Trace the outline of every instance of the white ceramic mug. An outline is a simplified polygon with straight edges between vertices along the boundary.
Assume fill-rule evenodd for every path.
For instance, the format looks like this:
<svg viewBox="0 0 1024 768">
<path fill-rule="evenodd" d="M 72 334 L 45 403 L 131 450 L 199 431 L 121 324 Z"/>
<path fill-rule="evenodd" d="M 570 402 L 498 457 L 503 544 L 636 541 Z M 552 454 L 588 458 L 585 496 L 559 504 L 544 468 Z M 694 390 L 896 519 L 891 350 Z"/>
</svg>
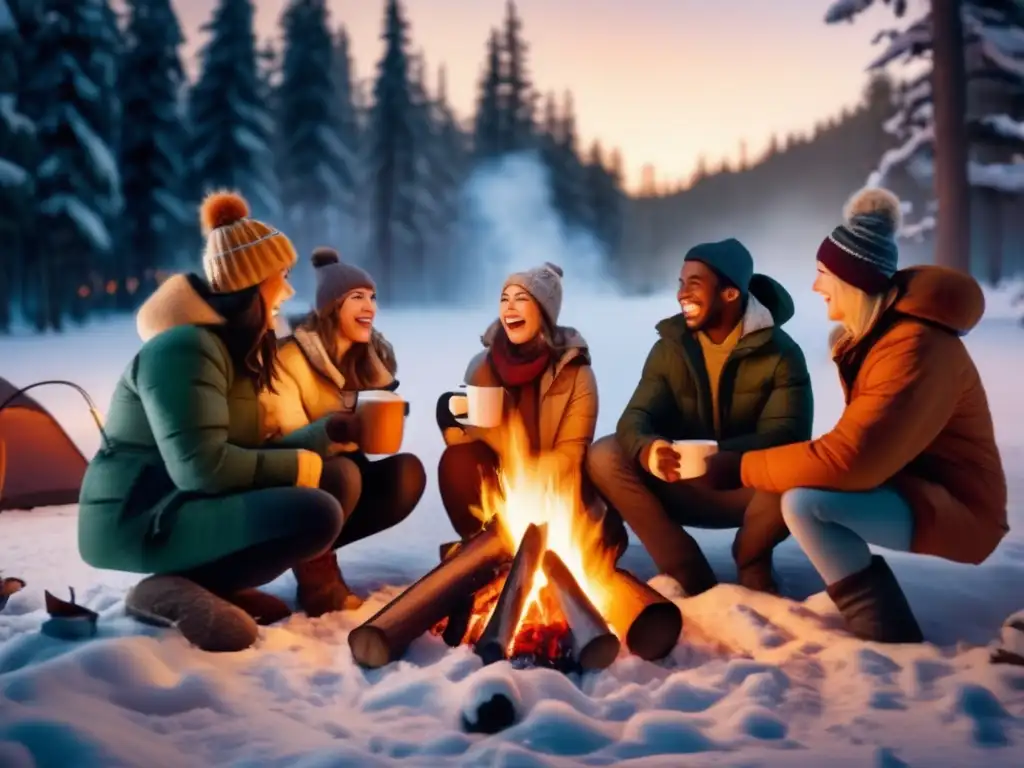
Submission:
<svg viewBox="0 0 1024 768">
<path fill-rule="evenodd" d="M 500 387 L 466 385 L 466 395 L 456 394 L 449 399 L 449 409 L 455 417 L 465 417 L 469 425 L 484 428 L 490 428 L 499 426 L 503 420 L 504 389 Z"/>
<path fill-rule="evenodd" d="M 679 474 L 682 480 L 693 479 L 706 474 L 706 458 L 718 452 L 718 443 L 713 440 L 679 440 L 672 443 L 673 449 L 679 458 L 680 464 Z"/>
<path fill-rule="evenodd" d="M 372 390 L 359 393 L 357 404 L 357 411 L 360 418 L 360 430 L 359 447 L 364 453 L 372 455 L 392 455 L 400 450 L 404 435 L 404 424 L 409 411 L 409 404 L 398 394 L 385 390 Z"/>
</svg>

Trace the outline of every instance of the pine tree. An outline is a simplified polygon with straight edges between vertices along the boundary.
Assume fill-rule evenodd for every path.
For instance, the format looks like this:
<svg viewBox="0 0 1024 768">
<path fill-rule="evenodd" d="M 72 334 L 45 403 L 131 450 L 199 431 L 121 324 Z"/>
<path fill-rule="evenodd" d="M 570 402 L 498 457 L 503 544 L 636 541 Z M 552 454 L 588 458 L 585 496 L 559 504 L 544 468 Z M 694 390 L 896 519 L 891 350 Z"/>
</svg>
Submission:
<svg viewBox="0 0 1024 768">
<path fill-rule="evenodd" d="M 116 75 L 116 40 L 111 36 L 106 0 L 50 0 L 44 20 L 33 40 L 32 66 L 24 80 L 26 106 L 39 111 L 32 115 L 37 125 L 41 162 L 35 172 L 38 186 L 37 253 L 46 253 L 46 261 L 35 260 L 29 277 L 35 327 L 61 329 L 66 314 L 79 321 L 85 316 L 92 291 L 109 267 L 114 243 L 107 222 L 117 217 L 121 203 L 118 167 L 112 150 L 101 137 L 100 131 L 110 131 L 111 115 L 117 108 L 111 101 Z M 106 292 L 113 293 L 117 286 L 111 283 Z"/>
<path fill-rule="evenodd" d="M 362 196 L 358 193 L 363 187 L 361 160 L 363 149 L 363 141 L 354 75 L 354 66 L 350 52 L 349 37 L 345 28 L 341 27 L 335 36 L 333 53 L 332 78 L 334 89 L 334 100 L 338 111 L 336 124 L 338 141 L 345 150 L 344 161 L 338 170 L 345 197 L 340 202 L 340 213 L 346 222 L 337 243 L 342 252 L 359 257 L 363 240 L 358 228 L 362 223 Z"/>
<path fill-rule="evenodd" d="M 372 200 L 370 249 L 372 253 L 382 300 L 389 301 L 405 293 L 398 286 L 416 286 L 422 277 L 402 263 L 417 239 L 414 227 L 416 168 L 415 129 L 412 102 L 409 91 L 406 25 L 398 0 L 387 0 L 384 27 L 385 52 L 379 64 L 373 91 L 374 99 L 370 120 L 368 158 L 371 170 L 370 184 Z"/>
<path fill-rule="evenodd" d="M 35 125 L 18 109 L 17 97 L 23 41 L 19 35 L 15 19 L 5 0 L 0 0 L 0 242 L 4 242 L 4 254 L 0 259 L 0 334 L 8 331 L 13 318 L 13 309 L 19 298 L 19 288 L 23 268 L 30 245 L 32 217 Z"/>
<path fill-rule="evenodd" d="M 535 99 L 528 76 L 526 64 L 527 45 L 522 38 L 522 22 L 518 16 L 514 0 L 507 1 L 504 34 L 504 61 L 501 70 L 501 100 L 500 107 L 502 132 L 501 147 L 503 152 L 516 152 L 527 148 L 533 144 Z"/>
<path fill-rule="evenodd" d="M 256 42 L 253 30 L 253 6 L 251 0 L 220 0 L 212 20 L 203 30 L 211 32 L 211 38 L 200 52 L 201 74 L 190 95 L 189 111 L 192 130 L 193 189 L 202 194 L 220 188 L 237 189 L 247 198 L 256 217 L 276 217 L 279 211 L 271 143 L 273 139 L 273 124 L 266 107 L 264 90 L 257 66 Z"/>
<path fill-rule="evenodd" d="M 324 0 L 291 0 L 283 16 L 284 52 L 280 87 L 277 92 L 278 132 L 280 141 L 279 174 L 281 197 L 293 240 L 301 253 L 310 253 L 318 244 L 327 243 L 339 248 L 339 239 L 351 226 L 346 214 L 351 204 L 352 180 L 348 176 L 353 160 L 348 147 L 341 142 L 341 105 L 338 100 L 335 66 L 335 43 L 329 25 L 328 11 Z"/>
<path fill-rule="evenodd" d="M 477 104 L 474 135 L 474 154 L 479 161 L 494 158 L 502 153 L 502 137 L 501 70 L 501 45 L 498 30 L 492 30 L 487 47 L 487 59 L 480 85 L 480 93 Z"/>
<path fill-rule="evenodd" d="M 573 98 L 570 92 L 565 92 L 561 113 L 558 118 L 557 147 L 556 155 L 557 161 L 554 177 L 554 191 L 555 207 L 561 214 L 566 224 L 572 226 L 589 226 L 584 188 L 583 167 L 578 151 L 578 143 Z"/>
<path fill-rule="evenodd" d="M 621 158 L 617 152 L 613 154 L 611 160 L 607 161 L 600 143 L 596 140 L 591 147 L 584 170 L 589 225 L 595 237 L 604 250 L 604 254 L 609 263 L 615 263 L 622 240 L 625 195 L 622 190 L 621 167 Z"/>
<path fill-rule="evenodd" d="M 129 0 L 125 47 L 121 68 L 123 110 L 132 117 L 123 124 L 120 153 L 125 203 L 116 277 L 123 282 L 126 290 L 118 292 L 119 306 L 128 307 L 135 305 L 133 298 L 145 295 L 156 286 L 155 270 L 175 267 L 185 260 L 182 233 L 194 228 L 194 214 L 189 204 L 188 169 L 185 155 L 187 140 L 180 99 L 185 78 L 179 51 L 183 38 L 177 17 L 169 0 Z"/>
</svg>

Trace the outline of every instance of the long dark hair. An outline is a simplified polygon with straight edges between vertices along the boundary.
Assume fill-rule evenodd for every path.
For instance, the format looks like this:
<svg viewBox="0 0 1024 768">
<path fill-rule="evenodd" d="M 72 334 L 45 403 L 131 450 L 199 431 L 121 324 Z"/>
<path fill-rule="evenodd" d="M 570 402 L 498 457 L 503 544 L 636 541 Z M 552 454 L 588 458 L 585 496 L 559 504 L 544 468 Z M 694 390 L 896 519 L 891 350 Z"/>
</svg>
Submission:
<svg viewBox="0 0 1024 768">
<path fill-rule="evenodd" d="M 303 320 L 300 325 L 305 330 L 316 333 L 320 338 L 331 361 L 345 379 L 345 390 L 359 391 L 369 387 L 376 372 L 374 362 L 370 354 L 370 343 L 353 342 L 345 354 L 339 357 L 337 349 L 337 339 L 340 323 L 340 308 L 344 298 L 321 311 L 312 311 Z"/>
<path fill-rule="evenodd" d="M 189 278 L 193 286 L 214 311 L 225 319 L 223 324 L 205 326 L 222 340 L 227 348 L 236 372 L 250 380 L 257 392 L 268 391 L 275 393 L 273 382 L 276 375 L 277 341 L 275 331 L 267 329 L 267 310 L 259 292 L 259 285 L 230 293 L 213 293 L 202 279 L 191 274 Z"/>
</svg>

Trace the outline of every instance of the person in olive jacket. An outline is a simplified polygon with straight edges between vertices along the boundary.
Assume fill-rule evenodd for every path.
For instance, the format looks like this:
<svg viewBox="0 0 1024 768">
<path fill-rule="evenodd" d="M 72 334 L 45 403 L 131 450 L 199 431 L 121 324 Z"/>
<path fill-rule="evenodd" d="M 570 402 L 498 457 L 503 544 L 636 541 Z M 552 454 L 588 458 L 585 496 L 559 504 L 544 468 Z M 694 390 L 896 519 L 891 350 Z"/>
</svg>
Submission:
<svg viewBox="0 0 1024 768">
<path fill-rule="evenodd" d="M 286 273 L 297 262 L 293 245 L 282 232 L 251 218 L 243 198 L 227 192 L 210 195 L 203 203 L 201 219 L 208 238 L 203 260 L 206 278 L 179 274 L 165 281 L 138 311 L 137 326 L 144 343 L 116 385 L 107 419 L 105 444 L 89 464 L 80 492 L 79 549 L 84 561 L 97 568 L 149 574 L 126 597 L 126 611 L 142 621 L 176 627 L 192 644 L 209 651 L 232 651 L 249 647 L 258 637 L 257 621 L 270 624 L 291 612 L 283 601 L 254 589 L 296 565 L 323 554 L 338 537 L 344 520 L 338 501 L 319 487 L 324 457 L 349 429 L 344 420 L 325 419 L 268 444 L 257 393 L 272 384 L 276 352 L 273 322 L 281 304 L 293 294 Z"/>
<path fill-rule="evenodd" d="M 610 506 L 620 514 L 636 534 L 662 572 L 677 580 L 687 595 L 698 595 L 718 582 L 698 543 L 682 527 L 739 528 L 733 547 L 741 585 L 755 590 L 777 592 L 771 565 L 773 548 L 789 534 L 779 515 L 759 514 L 763 507 L 779 507 L 780 496 L 743 489 L 721 491 L 711 488 L 705 477 L 681 480 L 679 458 L 670 445 L 674 439 L 717 439 L 720 450 L 740 453 L 810 439 L 813 411 L 811 384 L 802 350 L 781 326 L 793 316 L 794 306 L 789 293 L 773 279 L 753 272 L 753 257 L 739 241 L 732 239 L 695 246 L 685 257 L 677 295 L 682 312 L 657 324 L 659 338 L 646 359 L 639 383 L 618 423 L 616 433 L 597 441 L 587 453 L 587 474 Z"/>
</svg>

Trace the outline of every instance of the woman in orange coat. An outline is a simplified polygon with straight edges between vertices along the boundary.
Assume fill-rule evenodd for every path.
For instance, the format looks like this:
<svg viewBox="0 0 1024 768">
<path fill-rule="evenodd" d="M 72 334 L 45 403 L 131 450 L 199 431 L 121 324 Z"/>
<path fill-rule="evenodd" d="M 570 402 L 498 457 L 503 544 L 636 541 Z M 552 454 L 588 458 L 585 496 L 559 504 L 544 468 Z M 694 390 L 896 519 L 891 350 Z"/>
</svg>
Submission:
<svg viewBox="0 0 1024 768">
<path fill-rule="evenodd" d="M 709 481 L 718 487 L 745 486 L 783 494 L 782 513 L 788 527 L 823 578 L 849 629 L 860 638 L 883 642 L 920 642 L 923 635 L 893 574 L 882 557 L 871 555 L 868 545 L 941 557 L 955 562 L 979 564 L 989 556 L 1007 532 L 1007 490 L 984 386 L 961 337 L 980 321 L 985 303 L 979 284 L 967 274 L 937 267 L 915 267 L 898 271 L 895 234 L 899 227 L 899 201 L 887 190 L 867 188 L 848 202 L 844 221 L 820 244 L 814 290 L 824 297 L 830 319 L 841 324 L 832 349 L 846 397 L 846 407 L 837 425 L 817 439 L 737 456 L 722 453 L 708 461 Z"/>
</svg>

